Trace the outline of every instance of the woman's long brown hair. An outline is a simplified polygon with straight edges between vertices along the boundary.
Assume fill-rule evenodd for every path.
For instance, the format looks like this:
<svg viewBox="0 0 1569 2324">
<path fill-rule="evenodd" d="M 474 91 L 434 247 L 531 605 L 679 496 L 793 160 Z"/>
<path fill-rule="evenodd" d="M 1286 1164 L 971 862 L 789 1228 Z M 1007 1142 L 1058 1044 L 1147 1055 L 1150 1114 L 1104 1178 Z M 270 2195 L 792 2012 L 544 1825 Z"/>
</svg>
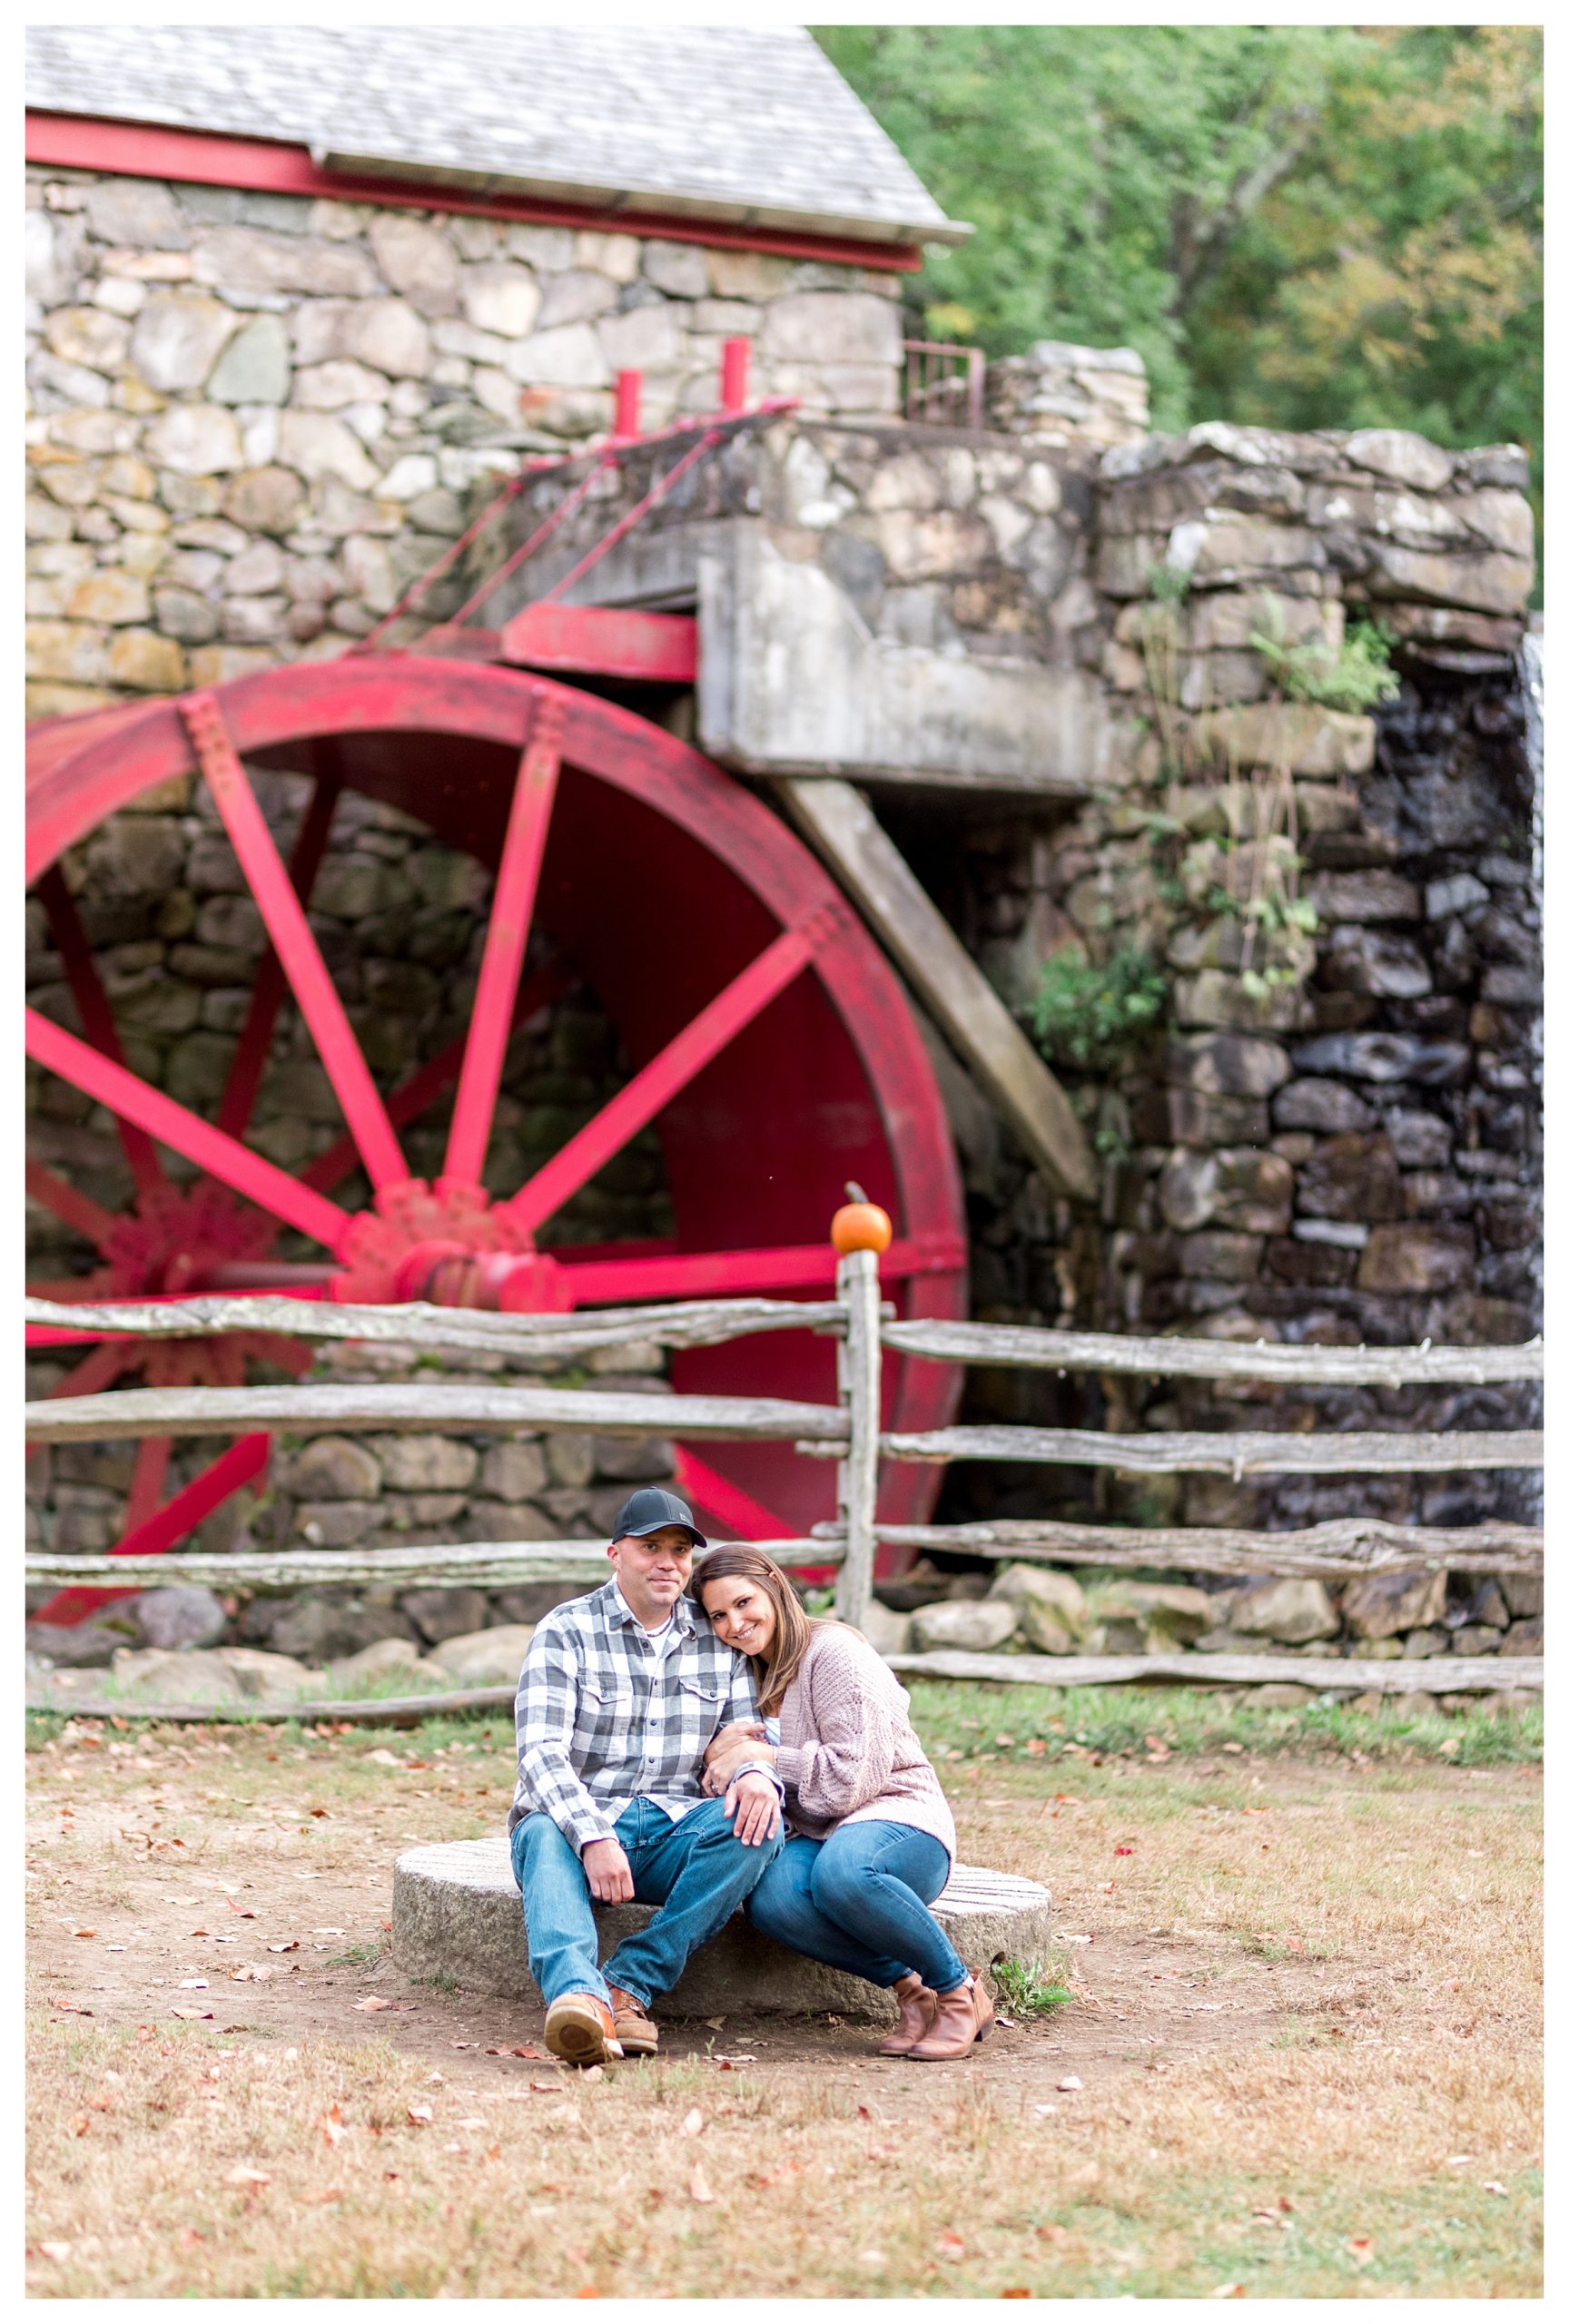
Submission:
<svg viewBox="0 0 1569 2324">
<path fill-rule="evenodd" d="M 741 1578 L 757 1584 L 771 1600 L 777 1616 L 775 1635 L 765 1656 L 751 1658 L 757 1679 L 760 1715 L 774 1716 L 799 1670 L 819 1620 L 806 1613 L 789 1578 L 766 1552 L 747 1544 L 735 1543 L 716 1547 L 705 1554 L 687 1583 L 686 1593 L 706 1614 L 702 1593 L 706 1583 L 723 1578 Z"/>
</svg>

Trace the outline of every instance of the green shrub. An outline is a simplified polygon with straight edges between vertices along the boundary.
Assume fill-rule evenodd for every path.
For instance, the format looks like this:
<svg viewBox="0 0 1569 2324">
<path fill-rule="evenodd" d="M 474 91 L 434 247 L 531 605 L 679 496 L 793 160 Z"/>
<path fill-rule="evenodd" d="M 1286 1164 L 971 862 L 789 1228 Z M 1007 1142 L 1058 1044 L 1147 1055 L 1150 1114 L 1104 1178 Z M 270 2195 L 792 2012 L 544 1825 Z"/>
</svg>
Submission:
<svg viewBox="0 0 1569 2324">
<path fill-rule="evenodd" d="M 1091 963 L 1081 947 L 1071 945 L 1044 963 L 1032 1011 L 1032 1025 L 1038 1045 L 1049 1062 L 1102 1071 L 1114 1069 L 1147 1043 L 1158 1029 L 1167 994 L 1167 981 L 1150 955 L 1139 948 L 1120 947 L 1100 966 Z"/>
<path fill-rule="evenodd" d="M 1376 624 L 1353 623 L 1338 650 L 1324 643 L 1287 642 L 1278 606 L 1271 600 L 1269 626 L 1251 633 L 1248 645 L 1260 655 L 1284 694 L 1289 699 L 1313 703 L 1332 710 L 1362 714 L 1398 694 L 1400 681 L 1389 664 L 1389 638 Z"/>
</svg>

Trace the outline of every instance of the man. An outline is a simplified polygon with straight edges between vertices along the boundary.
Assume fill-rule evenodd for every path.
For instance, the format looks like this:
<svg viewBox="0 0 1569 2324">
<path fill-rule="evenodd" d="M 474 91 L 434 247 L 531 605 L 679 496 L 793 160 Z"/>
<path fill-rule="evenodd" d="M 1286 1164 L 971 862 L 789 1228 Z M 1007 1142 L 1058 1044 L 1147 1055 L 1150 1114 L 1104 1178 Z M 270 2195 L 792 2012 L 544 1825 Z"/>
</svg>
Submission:
<svg viewBox="0 0 1569 2324">
<path fill-rule="evenodd" d="M 508 1825 L 515 1874 L 523 1896 L 531 1972 L 547 2003 L 545 2042 L 553 2054 L 581 2066 L 658 2048 L 649 2004 L 676 1983 L 690 1954 L 715 1935 L 744 1901 L 783 1844 L 782 1792 L 766 1743 L 736 1773 L 722 1802 L 703 1794 L 704 1750 L 719 1729 L 756 1714 L 746 1659 L 723 1644 L 685 1593 L 696 1549 L 707 1547 L 686 1503 L 663 1488 L 642 1488 L 622 1506 L 607 1554 L 615 1573 L 603 1588 L 550 1611 L 538 1626 L 525 1659 L 516 1701 L 518 1777 Z M 636 1900 L 662 1907 L 645 1929 L 622 1942 L 600 1972 L 593 1906 Z"/>
</svg>

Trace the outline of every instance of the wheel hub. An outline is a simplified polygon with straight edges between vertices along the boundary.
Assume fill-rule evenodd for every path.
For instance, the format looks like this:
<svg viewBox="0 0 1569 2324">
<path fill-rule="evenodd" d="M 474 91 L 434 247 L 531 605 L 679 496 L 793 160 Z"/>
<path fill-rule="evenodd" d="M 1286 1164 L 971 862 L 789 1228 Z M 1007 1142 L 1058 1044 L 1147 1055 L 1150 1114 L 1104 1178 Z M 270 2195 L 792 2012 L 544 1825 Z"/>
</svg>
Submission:
<svg viewBox="0 0 1569 2324">
<path fill-rule="evenodd" d="M 340 1303 L 390 1304 L 424 1300 L 439 1305 L 495 1309 L 514 1313 L 567 1313 L 575 1304 L 567 1272 L 548 1254 L 537 1251 L 531 1234 L 517 1226 L 480 1187 L 440 1177 L 433 1187 L 418 1178 L 380 1190 L 374 1208 L 355 1216 L 340 1249 L 344 1269 L 331 1278 L 331 1297 Z"/>
<path fill-rule="evenodd" d="M 83 1282 L 84 1298 L 132 1299 L 198 1291 L 222 1268 L 264 1260 L 276 1240 L 278 1223 L 212 1180 L 199 1179 L 186 1186 L 163 1185 L 142 1191 L 131 1211 L 117 1217 L 103 1246 L 107 1265 Z M 133 1357 L 150 1386 L 242 1385 L 248 1357 L 300 1369 L 297 1344 L 284 1335 L 259 1331 L 143 1342 Z"/>
</svg>

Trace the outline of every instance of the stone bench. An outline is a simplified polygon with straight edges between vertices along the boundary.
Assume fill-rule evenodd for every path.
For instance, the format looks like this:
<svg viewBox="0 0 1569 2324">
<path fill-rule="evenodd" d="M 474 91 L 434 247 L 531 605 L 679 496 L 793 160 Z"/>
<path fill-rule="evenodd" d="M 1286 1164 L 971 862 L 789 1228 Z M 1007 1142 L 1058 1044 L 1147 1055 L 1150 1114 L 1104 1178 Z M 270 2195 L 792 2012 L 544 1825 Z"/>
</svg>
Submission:
<svg viewBox="0 0 1569 2324">
<path fill-rule="evenodd" d="M 410 1848 L 396 1860 L 393 1902 L 393 1955 L 399 1969 L 412 1978 L 450 1977 L 462 1990 L 538 2004 L 540 1996 L 528 1970 L 524 1915 L 505 1837 Z M 858 1978 L 808 1960 L 760 1934 L 739 1915 L 694 1956 L 677 1986 L 657 2004 L 660 2015 L 696 2017 L 738 2010 L 799 2015 L 824 2011 L 886 2018 L 893 2010 L 884 1994 Z M 933 1910 L 963 1959 L 974 1965 L 1042 1955 L 1049 1937 L 1051 1892 L 1035 1881 L 959 1864 Z M 596 1907 L 601 1959 L 653 1916 L 654 1906 Z"/>
</svg>

